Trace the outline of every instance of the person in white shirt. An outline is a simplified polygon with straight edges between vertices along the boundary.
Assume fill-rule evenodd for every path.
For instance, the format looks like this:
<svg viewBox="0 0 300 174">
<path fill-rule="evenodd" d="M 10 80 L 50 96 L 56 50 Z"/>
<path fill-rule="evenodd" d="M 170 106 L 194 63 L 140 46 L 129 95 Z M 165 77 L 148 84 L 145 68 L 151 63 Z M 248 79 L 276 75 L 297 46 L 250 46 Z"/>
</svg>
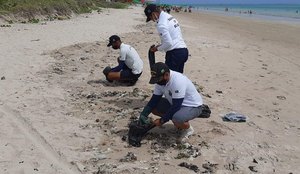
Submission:
<svg viewBox="0 0 300 174">
<path fill-rule="evenodd" d="M 134 85 L 140 76 L 141 76 L 143 68 L 143 62 L 135 49 L 129 45 L 122 43 L 120 37 L 116 35 L 112 35 L 109 39 L 109 44 L 107 45 L 108 47 L 112 46 L 113 49 L 120 49 L 120 56 L 118 60 L 119 65 L 113 68 L 109 67 L 109 66 L 104 69 L 103 72 L 109 82 L 111 82 L 115 80 L 122 82 L 127 82 L 132 85 Z"/>
<path fill-rule="evenodd" d="M 160 7 L 154 4 L 150 4 L 145 8 L 144 12 L 147 17 L 146 23 L 151 20 L 157 23 L 156 27 L 160 37 L 161 41 L 160 45 L 153 46 L 149 49 L 153 52 L 159 51 L 166 52 L 165 58 L 165 62 L 170 69 L 178 72 L 183 73 L 184 69 L 184 65 L 188 58 L 188 50 L 186 44 L 183 39 L 180 27 L 178 21 L 174 17 L 167 13 L 161 10 Z"/>
<path fill-rule="evenodd" d="M 181 137 L 184 138 L 188 138 L 194 131 L 192 127 L 189 123 L 190 120 L 201 117 L 202 118 L 208 118 L 210 115 L 210 111 L 207 105 L 203 105 L 203 101 L 201 96 L 196 89 L 193 83 L 184 75 L 175 71 L 170 70 L 167 65 L 161 62 L 158 62 L 153 65 L 151 69 L 151 75 L 150 84 L 155 84 L 155 88 L 152 96 L 150 100 L 144 108 L 140 115 L 139 119 L 141 124 L 149 124 L 150 120 L 147 116 L 151 113 L 161 117 L 160 119 L 156 119 L 153 123 L 157 126 L 159 126 L 171 120 L 175 126 L 180 130 L 183 130 Z"/>
</svg>

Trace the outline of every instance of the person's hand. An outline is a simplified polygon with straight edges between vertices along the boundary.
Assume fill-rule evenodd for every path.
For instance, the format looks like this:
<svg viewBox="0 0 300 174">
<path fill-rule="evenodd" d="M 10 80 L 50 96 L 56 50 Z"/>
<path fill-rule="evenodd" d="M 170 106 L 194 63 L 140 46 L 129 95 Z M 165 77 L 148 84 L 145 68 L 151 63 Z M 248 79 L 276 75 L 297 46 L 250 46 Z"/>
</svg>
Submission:
<svg viewBox="0 0 300 174">
<path fill-rule="evenodd" d="M 143 110 L 140 114 L 139 121 L 141 124 L 147 124 L 151 123 L 151 119 L 149 118 L 148 117 L 148 116 L 151 112 L 152 108 L 151 110 L 151 107 L 147 106 L 145 106 Z"/>
<path fill-rule="evenodd" d="M 146 124 L 150 124 L 151 121 L 149 117 L 148 119 L 148 116 L 146 116 L 142 114 L 141 114 L 139 118 L 139 122 L 143 125 Z"/>
<path fill-rule="evenodd" d="M 157 126 L 161 126 L 162 125 L 161 120 L 162 119 L 156 119 L 156 121 L 155 119 L 153 123 Z"/>
<path fill-rule="evenodd" d="M 153 45 L 150 49 L 150 51 L 154 52 L 158 51 L 157 46 Z"/>
</svg>

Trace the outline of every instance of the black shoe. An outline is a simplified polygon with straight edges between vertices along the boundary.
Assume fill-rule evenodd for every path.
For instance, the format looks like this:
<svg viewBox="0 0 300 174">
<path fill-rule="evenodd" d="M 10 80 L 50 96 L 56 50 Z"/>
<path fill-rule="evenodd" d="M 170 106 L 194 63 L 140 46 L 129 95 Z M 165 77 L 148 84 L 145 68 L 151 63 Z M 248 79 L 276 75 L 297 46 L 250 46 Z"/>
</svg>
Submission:
<svg viewBox="0 0 300 174">
<path fill-rule="evenodd" d="M 209 118 L 210 117 L 211 111 L 208 105 L 203 104 L 202 106 L 201 104 L 202 112 L 198 117 L 199 118 Z"/>
<path fill-rule="evenodd" d="M 108 66 L 104 68 L 103 73 L 106 77 L 106 80 L 109 82 L 114 82 L 111 80 L 107 78 L 109 77 L 107 77 L 110 71 L 111 71 L 111 67 L 109 66 Z"/>
<path fill-rule="evenodd" d="M 111 70 L 111 67 L 109 66 L 108 66 L 104 68 L 103 73 L 106 77 Z"/>
<path fill-rule="evenodd" d="M 134 86 L 136 84 L 137 80 L 137 79 L 133 80 L 129 80 L 125 83 L 128 83 L 128 86 Z"/>
</svg>

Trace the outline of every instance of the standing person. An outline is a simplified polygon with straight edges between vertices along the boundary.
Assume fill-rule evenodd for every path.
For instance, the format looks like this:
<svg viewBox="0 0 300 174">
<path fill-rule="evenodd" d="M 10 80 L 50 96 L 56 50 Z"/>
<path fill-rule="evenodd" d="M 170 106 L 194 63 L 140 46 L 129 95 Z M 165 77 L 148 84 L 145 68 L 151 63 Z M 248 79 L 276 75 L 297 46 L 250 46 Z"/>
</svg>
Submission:
<svg viewBox="0 0 300 174">
<path fill-rule="evenodd" d="M 104 69 L 103 72 L 109 82 L 111 82 L 115 80 L 122 82 L 128 82 L 132 85 L 134 85 L 140 76 L 141 76 L 143 68 L 143 62 L 135 49 L 129 45 L 122 43 L 120 37 L 116 35 L 112 35 L 109 39 L 108 47 L 112 46 L 113 49 L 120 49 L 120 56 L 118 59 L 118 66 L 117 66 L 113 68 L 109 67 L 109 66 Z"/>
<path fill-rule="evenodd" d="M 149 124 L 150 122 L 148 115 L 152 112 L 153 114 L 161 117 L 160 119 L 156 119 L 153 123 L 157 126 L 159 126 L 171 120 L 177 129 L 182 130 L 181 138 L 187 138 L 193 134 L 194 130 L 189 121 L 198 117 L 207 118 L 210 116 L 210 111 L 207 105 L 204 105 L 201 95 L 197 91 L 195 87 L 191 81 L 184 75 L 180 73 L 170 70 L 167 65 L 161 62 L 158 62 L 153 65 L 151 69 L 151 75 L 150 84 L 155 84 L 154 92 L 150 100 L 141 113 L 139 119 L 141 124 Z"/>
<path fill-rule="evenodd" d="M 171 70 L 177 71 L 178 72 L 183 73 L 184 67 L 184 65 L 188 58 L 188 50 L 186 45 L 182 37 L 181 30 L 177 20 L 174 17 L 167 13 L 163 11 L 157 6 L 154 4 L 150 4 L 145 8 L 144 12 L 147 17 L 146 23 L 147 22 L 151 20 L 157 23 L 156 27 L 159 34 L 162 43 L 151 48 L 151 51 L 154 52 L 159 51 L 166 52 L 165 58 L 165 62 Z"/>
</svg>

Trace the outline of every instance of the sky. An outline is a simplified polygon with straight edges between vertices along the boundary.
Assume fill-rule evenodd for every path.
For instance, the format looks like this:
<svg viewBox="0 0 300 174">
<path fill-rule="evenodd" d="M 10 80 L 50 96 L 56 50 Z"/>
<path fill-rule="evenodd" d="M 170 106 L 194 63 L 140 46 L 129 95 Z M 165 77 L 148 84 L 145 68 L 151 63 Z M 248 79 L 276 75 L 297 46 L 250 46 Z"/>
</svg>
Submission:
<svg viewBox="0 0 300 174">
<path fill-rule="evenodd" d="M 300 4 L 300 0 L 157 0 L 158 2 L 168 4 Z"/>
</svg>

